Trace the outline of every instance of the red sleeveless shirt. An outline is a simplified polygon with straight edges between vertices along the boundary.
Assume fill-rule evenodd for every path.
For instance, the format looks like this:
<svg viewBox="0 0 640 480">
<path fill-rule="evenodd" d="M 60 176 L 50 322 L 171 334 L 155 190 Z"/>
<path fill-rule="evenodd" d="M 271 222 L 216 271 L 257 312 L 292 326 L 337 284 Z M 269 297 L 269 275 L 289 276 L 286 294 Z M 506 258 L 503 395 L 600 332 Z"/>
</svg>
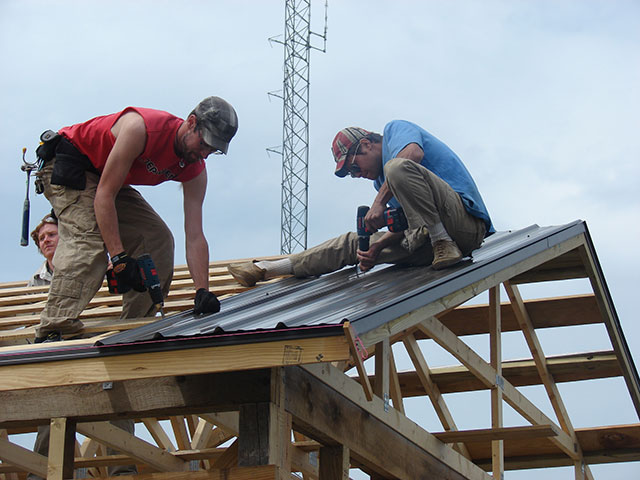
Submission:
<svg viewBox="0 0 640 480">
<path fill-rule="evenodd" d="M 155 185 L 170 180 L 185 182 L 194 178 L 204 170 L 205 166 L 204 160 L 193 164 L 186 164 L 177 156 L 174 150 L 174 143 L 177 131 L 183 120 L 167 112 L 145 108 L 129 107 L 120 112 L 94 118 L 85 122 L 60 129 L 59 133 L 65 137 L 82 153 L 87 156 L 98 171 L 102 172 L 115 141 L 111 129 L 117 120 L 125 113 L 133 111 L 142 116 L 146 127 L 147 139 L 143 153 L 134 161 L 124 183 L 135 185 Z"/>
</svg>

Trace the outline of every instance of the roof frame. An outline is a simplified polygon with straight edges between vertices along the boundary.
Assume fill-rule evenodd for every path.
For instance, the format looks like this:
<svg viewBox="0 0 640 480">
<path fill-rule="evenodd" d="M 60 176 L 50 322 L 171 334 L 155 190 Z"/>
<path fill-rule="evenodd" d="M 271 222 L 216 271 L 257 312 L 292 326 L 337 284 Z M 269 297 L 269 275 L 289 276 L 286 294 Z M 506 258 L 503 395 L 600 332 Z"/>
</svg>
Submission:
<svg viewBox="0 0 640 480">
<path fill-rule="evenodd" d="M 16 461 L 36 454 L 15 449 L 8 436 L 54 420 L 65 425 L 61 438 L 70 438 L 82 430 L 94 436 L 79 451 L 89 456 L 74 459 L 99 470 L 107 462 L 133 460 L 162 469 L 182 468 L 189 457 L 214 470 L 223 469 L 233 478 L 246 478 L 250 469 L 255 478 L 288 478 L 288 471 L 297 470 L 312 478 L 343 471 L 351 463 L 377 478 L 407 478 L 430 472 L 452 478 L 489 478 L 483 470 L 502 476 L 504 470 L 573 464 L 576 478 L 594 478 L 587 464 L 614 461 L 640 461 L 640 425 L 606 426 L 596 429 L 574 429 L 555 382 L 623 376 L 637 413 L 639 409 L 638 376 L 584 222 L 550 229 L 528 229 L 527 239 L 494 254 L 477 255 L 473 264 L 451 270 L 425 284 L 426 288 L 360 317 L 352 316 L 344 335 L 274 338 L 250 344 L 255 353 L 250 359 L 237 360 L 242 344 L 204 345 L 174 354 L 162 350 L 61 361 L 47 364 L 59 372 L 42 381 L 35 372 L 45 366 L 37 362 L 0 367 L 0 385 L 13 381 L 0 391 L 0 402 L 10 407 L 0 414 L 0 455 Z M 559 325 L 604 324 L 614 350 L 546 358 L 535 330 Z M 488 388 L 492 393 L 492 425 L 489 429 L 458 431 L 444 394 Z M 523 300 L 517 286 L 523 283 L 577 278 L 589 278 L 594 293 L 554 299 Z M 432 435 L 404 416 L 403 398 L 427 394 L 446 431 Z M 157 445 L 147 457 L 132 437 L 120 437 L 101 421 L 124 417 L 140 419 L 149 429 Z M 502 332 L 522 330 L 532 352 L 531 360 L 504 361 L 500 352 Z M 419 345 L 428 339 L 434 340 L 460 360 L 464 366 L 431 368 Z M 533 384 L 544 385 L 556 413 L 557 425 L 515 388 Z M 419 460 L 410 466 L 387 461 L 366 438 L 373 435 L 395 439 L 386 449 L 395 448 Z M 369 384 L 370 394 L 346 374 L 361 354 L 360 344 L 374 355 L 375 375 L 358 372 L 363 385 Z M 461 336 L 489 334 L 492 357 L 487 362 L 462 341 Z M 414 364 L 414 372 L 398 372 L 391 345 L 402 341 Z M 501 408 L 505 400 L 532 425 L 503 427 Z M 61 440 L 56 462 L 62 471 L 69 468 L 68 444 Z M 489 290 L 489 306 L 461 306 L 465 301 Z M 119 457 L 100 455 L 99 444 L 117 446 L 127 451 Z M 77 400 L 87 393 L 99 400 L 95 408 Z M 175 445 L 159 421 L 169 418 Z M 216 442 L 238 437 L 228 448 L 218 448 Z M 313 466 L 308 452 L 320 452 L 321 462 Z M 499 302 L 500 285 L 506 289 L 509 302 Z M 16 466 L 0 463 L 0 473 L 15 471 Z M 393 269 L 371 274 L 393 278 Z M 89 371 L 102 361 L 102 369 L 92 376 Z M 7 332 L 3 340 L 16 340 L 16 334 Z M 352 438 L 354 429 L 363 432 L 362 439 Z M 267 427 L 262 426 L 258 418 L 268 418 Z M 79 377 L 70 378 L 75 366 Z M 295 442 L 288 440 L 293 428 Z M 160 473 L 149 478 L 165 478 Z"/>
</svg>

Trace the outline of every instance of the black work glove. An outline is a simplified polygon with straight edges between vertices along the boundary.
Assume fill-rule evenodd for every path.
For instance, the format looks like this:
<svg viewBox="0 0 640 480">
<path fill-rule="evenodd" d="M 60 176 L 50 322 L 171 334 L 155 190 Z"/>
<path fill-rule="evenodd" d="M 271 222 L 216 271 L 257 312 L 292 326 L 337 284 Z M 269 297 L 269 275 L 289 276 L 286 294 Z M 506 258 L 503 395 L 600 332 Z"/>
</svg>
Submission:
<svg viewBox="0 0 640 480">
<path fill-rule="evenodd" d="M 140 269 L 136 260 L 128 256 L 126 252 L 123 252 L 112 257 L 113 271 L 117 279 L 119 292 L 124 293 L 128 291 L 132 288 L 136 291 L 141 292 L 147 291 L 140 273 Z"/>
<path fill-rule="evenodd" d="M 197 290 L 194 303 L 194 314 L 209 313 L 216 313 L 220 311 L 220 303 L 215 294 L 209 292 L 206 288 L 201 288 Z"/>
</svg>

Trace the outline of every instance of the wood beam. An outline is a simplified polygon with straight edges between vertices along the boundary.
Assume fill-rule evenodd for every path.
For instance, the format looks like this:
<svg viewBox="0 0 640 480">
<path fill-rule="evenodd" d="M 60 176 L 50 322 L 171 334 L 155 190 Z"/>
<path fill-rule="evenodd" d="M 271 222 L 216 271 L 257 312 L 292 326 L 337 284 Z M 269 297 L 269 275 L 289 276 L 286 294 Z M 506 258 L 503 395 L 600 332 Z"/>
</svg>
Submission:
<svg viewBox="0 0 640 480">
<path fill-rule="evenodd" d="M 525 300 L 525 304 L 535 328 L 546 328 L 598 324 L 603 322 L 603 318 L 597 307 L 597 300 L 593 293 L 588 294 L 539 299 Z M 485 320 L 488 316 L 489 305 L 484 303 L 479 305 L 463 305 L 438 316 L 444 325 L 458 336 L 485 334 L 489 333 L 488 326 Z M 509 302 L 503 302 L 500 307 L 503 332 L 519 331 L 520 327 Z"/>
<path fill-rule="evenodd" d="M 177 416 L 171 416 L 169 420 L 171 425 L 176 442 L 179 450 L 187 450 L 191 448 L 191 444 L 185 423 L 185 417 L 181 415 Z"/>
<path fill-rule="evenodd" d="M 361 341 L 357 336 L 349 322 L 348 321 L 343 324 L 345 334 L 349 347 L 351 358 L 357 370 L 360 382 L 367 398 L 370 402 L 373 398 L 374 393 L 363 363 L 367 356 L 368 355 Z M 383 342 L 385 339 L 381 339 Z"/>
<path fill-rule="evenodd" d="M 393 402 L 394 408 L 401 412 L 401 413 L 405 413 L 402 394 L 397 370 L 392 347 L 389 352 L 389 360 L 390 382 L 390 394 Z"/>
<path fill-rule="evenodd" d="M 109 390 L 104 388 L 102 383 L 47 388 L 43 389 L 0 392 L 0 426 L 27 425 L 47 424 L 50 418 L 59 416 L 72 417 L 84 422 L 121 418 L 160 417 L 178 414 L 234 410 L 240 404 L 267 401 L 270 397 L 270 373 L 268 369 L 242 372 L 230 372 L 114 382 Z"/>
<path fill-rule="evenodd" d="M 547 367 L 557 382 L 568 382 L 616 377 L 622 375 L 620 365 L 614 352 L 610 351 L 603 352 L 589 352 L 551 357 L 547 357 Z M 465 366 L 447 366 L 445 367 L 435 367 L 430 370 L 432 380 L 437 385 L 442 393 L 468 392 L 486 389 L 486 385 L 478 379 Z M 503 361 L 503 377 L 516 387 L 542 384 L 533 358 L 525 360 Z M 402 390 L 402 395 L 406 397 L 421 396 L 427 394 L 416 371 L 406 371 L 398 373 L 399 382 Z"/>
<path fill-rule="evenodd" d="M 206 448 L 208 444 L 214 429 L 214 425 L 204 419 L 200 418 L 191 442 L 192 448 L 196 450 Z"/>
<path fill-rule="evenodd" d="M 47 457 L 40 455 L 13 443 L 3 438 L 0 438 L 0 460 L 7 462 L 24 471 L 33 473 L 44 478 L 47 478 L 47 469 L 48 461 Z"/>
<path fill-rule="evenodd" d="M 529 439 L 542 437 L 546 438 L 558 435 L 559 430 L 552 425 L 528 425 L 530 426 L 493 428 L 487 429 L 479 429 L 460 431 L 451 431 L 434 433 L 433 435 L 444 443 L 467 442 L 471 443 L 476 442 L 491 442 L 497 440 Z"/>
<path fill-rule="evenodd" d="M 383 401 L 375 396 L 371 402 L 367 401 L 359 385 L 340 371 L 328 364 L 298 368 L 285 368 L 286 410 L 292 413 L 294 428 L 326 445 L 343 445 L 348 448 L 353 462 L 361 464 L 366 472 L 398 478 L 445 478 L 452 480 L 489 480 L 488 475 L 452 449 L 444 448 L 442 443 L 394 409 L 385 410 Z M 411 458 L 411 463 L 402 459 Z"/>
<path fill-rule="evenodd" d="M 162 426 L 157 419 L 153 418 L 145 418 L 141 420 L 158 446 L 159 447 L 169 452 L 173 452 L 177 450 L 173 444 L 171 440 Z"/>
<path fill-rule="evenodd" d="M 125 431 L 106 422 L 95 422 L 91 423 L 79 423 L 76 430 L 81 434 L 98 441 L 114 449 L 129 455 L 137 461 L 151 466 L 160 471 L 183 471 L 188 467 L 188 463 L 161 449 Z"/>
<path fill-rule="evenodd" d="M 582 429 L 576 429 L 576 435 L 582 447 L 585 459 L 590 465 L 617 462 L 640 461 L 640 424 L 634 424 Z M 563 466 L 574 466 L 574 461 L 562 452 L 547 439 L 540 437 L 519 438 L 513 437 L 505 445 L 505 466 L 507 470 L 556 467 Z M 475 463 L 488 471 L 491 467 L 491 448 L 489 442 L 467 442 Z"/>
<path fill-rule="evenodd" d="M 235 411 L 230 411 L 226 412 L 213 412 L 204 414 L 200 414 L 200 417 L 213 424 L 224 429 L 233 434 L 237 435 L 239 431 L 239 413 Z M 268 378 L 267 376 L 269 372 L 263 371 L 263 376 L 261 376 L 268 385 Z M 256 401 L 263 401 L 266 397 L 260 395 L 254 397 Z M 247 403 L 246 400 L 241 403 Z"/>
<path fill-rule="evenodd" d="M 512 284 L 516 284 L 573 279 L 578 278 L 585 278 L 587 273 L 578 253 L 575 249 L 558 257 L 552 259 L 528 271 L 516 276 L 511 279 Z"/>
<path fill-rule="evenodd" d="M 417 341 L 413 335 L 409 335 L 402 340 L 413 363 L 421 383 L 430 400 L 433 407 L 444 429 L 448 431 L 454 431 L 458 430 L 457 426 L 449 409 L 438 387 L 433 381 L 431 377 L 430 369 L 421 351 Z M 470 460 L 470 454 L 463 443 L 458 443 L 454 448 Z"/>
<path fill-rule="evenodd" d="M 473 373 L 490 389 L 497 385 L 497 372 L 478 355 L 434 317 L 429 317 L 418 326 L 426 334 L 455 357 Z M 503 395 L 506 402 L 532 424 L 554 424 L 554 422 L 549 418 L 507 381 L 503 379 Z M 570 436 L 563 432 L 551 440 L 568 455 L 572 458 L 576 458 L 575 445 Z"/>
<path fill-rule="evenodd" d="M 29 363 L 0 367 L 0 391 L 5 391 L 64 385 L 78 385 L 99 382 L 110 382 L 135 379 L 166 377 L 170 375 L 186 375 L 255 369 L 286 365 L 336 361 L 349 359 L 349 346 L 344 336 L 331 336 L 255 343 L 251 344 L 252 355 L 246 355 L 246 344 L 185 349 L 159 352 L 109 356 L 41 363 Z M 43 375 L 43 368 L 46 368 L 47 374 Z"/>
</svg>

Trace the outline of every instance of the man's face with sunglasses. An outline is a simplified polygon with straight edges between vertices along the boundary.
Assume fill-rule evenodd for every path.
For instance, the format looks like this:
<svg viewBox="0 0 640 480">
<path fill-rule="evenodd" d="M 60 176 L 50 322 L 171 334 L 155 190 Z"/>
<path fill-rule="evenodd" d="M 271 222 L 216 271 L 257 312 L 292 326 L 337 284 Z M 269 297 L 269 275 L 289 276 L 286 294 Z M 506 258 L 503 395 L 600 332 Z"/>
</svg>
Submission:
<svg viewBox="0 0 640 480">
<path fill-rule="evenodd" d="M 380 176 L 382 163 L 381 152 L 377 152 L 382 148 L 375 148 L 376 144 L 367 139 L 361 139 L 358 143 L 351 148 L 346 160 L 347 170 L 350 176 L 354 178 L 365 178 L 374 180 Z"/>
</svg>

